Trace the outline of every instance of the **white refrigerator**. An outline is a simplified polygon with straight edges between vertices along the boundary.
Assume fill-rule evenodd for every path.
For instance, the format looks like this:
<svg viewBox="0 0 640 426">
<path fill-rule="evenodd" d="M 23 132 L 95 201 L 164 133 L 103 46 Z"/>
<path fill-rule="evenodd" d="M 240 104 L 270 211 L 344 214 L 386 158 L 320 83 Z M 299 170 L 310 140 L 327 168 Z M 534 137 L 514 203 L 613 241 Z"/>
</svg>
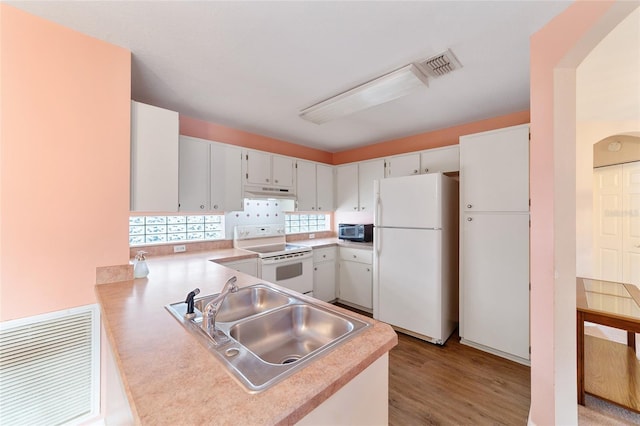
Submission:
<svg viewBox="0 0 640 426">
<path fill-rule="evenodd" d="M 458 320 L 458 189 L 458 181 L 440 173 L 427 174 L 385 179 L 375 181 L 374 243 L 373 318 L 393 325 L 397 330 L 429 342 L 442 345 L 455 330 Z"/>
</svg>

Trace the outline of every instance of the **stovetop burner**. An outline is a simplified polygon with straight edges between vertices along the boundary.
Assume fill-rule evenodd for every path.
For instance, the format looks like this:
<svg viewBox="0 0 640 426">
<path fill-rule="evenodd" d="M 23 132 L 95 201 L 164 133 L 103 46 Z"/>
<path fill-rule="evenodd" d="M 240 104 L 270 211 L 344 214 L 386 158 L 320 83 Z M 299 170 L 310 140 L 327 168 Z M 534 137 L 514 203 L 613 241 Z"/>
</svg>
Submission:
<svg viewBox="0 0 640 426">
<path fill-rule="evenodd" d="M 311 248 L 300 245 L 286 243 L 286 238 L 283 225 L 247 225 L 245 226 L 236 226 L 234 233 L 234 247 L 243 249 L 257 253 L 262 258 L 270 256 L 277 256 L 285 254 L 302 253 L 311 252 Z"/>
</svg>

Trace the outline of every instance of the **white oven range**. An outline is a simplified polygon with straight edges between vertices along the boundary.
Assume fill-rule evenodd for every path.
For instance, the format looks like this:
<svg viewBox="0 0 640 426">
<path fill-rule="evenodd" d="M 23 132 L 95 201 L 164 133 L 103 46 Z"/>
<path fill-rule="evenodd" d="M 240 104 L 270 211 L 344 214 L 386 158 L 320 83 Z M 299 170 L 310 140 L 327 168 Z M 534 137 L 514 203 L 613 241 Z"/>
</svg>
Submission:
<svg viewBox="0 0 640 426">
<path fill-rule="evenodd" d="M 313 266 L 312 251 L 310 247 L 286 243 L 284 225 L 241 225 L 234 227 L 234 247 L 258 253 L 258 274 L 260 278 L 298 292 L 312 296 L 313 284 Z"/>
</svg>

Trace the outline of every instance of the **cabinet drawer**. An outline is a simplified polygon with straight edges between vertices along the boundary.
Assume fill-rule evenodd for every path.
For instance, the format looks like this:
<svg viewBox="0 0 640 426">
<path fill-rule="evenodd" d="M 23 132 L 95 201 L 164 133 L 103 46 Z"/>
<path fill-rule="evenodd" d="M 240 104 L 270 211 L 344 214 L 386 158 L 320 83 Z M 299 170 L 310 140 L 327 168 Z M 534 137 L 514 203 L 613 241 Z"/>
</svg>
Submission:
<svg viewBox="0 0 640 426">
<path fill-rule="evenodd" d="M 313 249 L 313 259 L 314 263 L 326 261 L 335 260 L 336 256 L 336 247 L 330 247 L 326 248 Z"/>
<path fill-rule="evenodd" d="M 359 249 L 340 247 L 340 259 L 342 260 L 351 261 L 368 264 L 372 264 L 372 250 L 363 249 Z"/>
</svg>

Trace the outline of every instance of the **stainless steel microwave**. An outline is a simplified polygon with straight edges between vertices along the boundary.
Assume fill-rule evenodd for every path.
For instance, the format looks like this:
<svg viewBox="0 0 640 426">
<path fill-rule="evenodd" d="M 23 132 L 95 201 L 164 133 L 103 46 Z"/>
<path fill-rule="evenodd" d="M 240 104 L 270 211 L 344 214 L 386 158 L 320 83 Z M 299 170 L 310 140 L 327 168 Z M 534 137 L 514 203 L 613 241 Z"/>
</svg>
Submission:
<svg viewBox="0 0 640 426">
<path fill-rule="evenodd" d="M 338 225 L 338 238 L 344 240 L 359 242 L 369 242 L 373 241 L 373 224 L 342 224 L 342 223 Z"/>
</svg>

